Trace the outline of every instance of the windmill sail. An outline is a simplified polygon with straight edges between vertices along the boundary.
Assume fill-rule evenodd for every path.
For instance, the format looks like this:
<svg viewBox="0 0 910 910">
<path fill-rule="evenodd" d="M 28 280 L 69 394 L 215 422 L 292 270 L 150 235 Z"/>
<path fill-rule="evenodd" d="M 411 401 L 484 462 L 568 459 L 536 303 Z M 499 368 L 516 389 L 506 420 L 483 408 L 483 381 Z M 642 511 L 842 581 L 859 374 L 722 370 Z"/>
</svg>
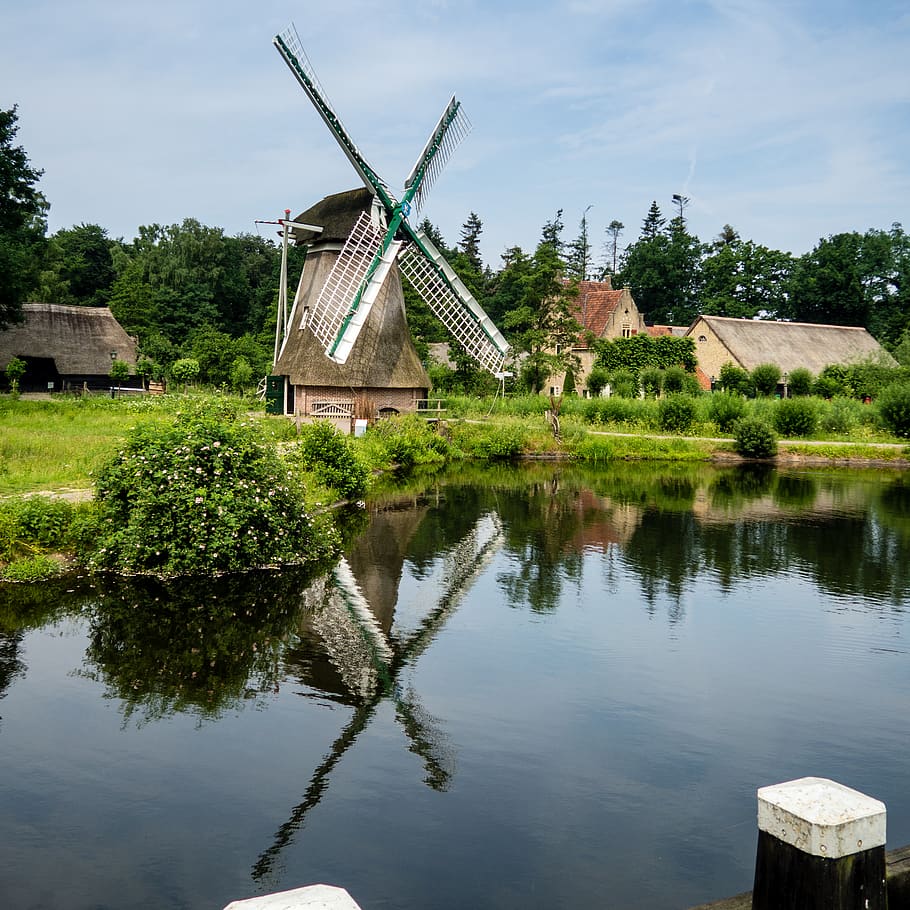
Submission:
<svg viewBox="0 0 910 910">
<path fill-rule="evenodd" d="M 471 125 L 459 103 L 453 95 L 405 182 L 405 199 L 413 198 L 415 208 L 419 212 L 429 192 L 454 150 L 471 129 Z"/>
<path fill-rule="evenodd" d="M 394 208 L 396 201 L 385 184 L 359 151 L 331 106 L 302 47 L 294 25 L 273 39 L 273 43 L 326 124 L 347 157 L 369 190 L 380 197 L 387 208 Z"/>
<path fill-rule="evenodd" d="M 329 103 L 302 48 L 294 26 L 274 38 L 274 44 L 374 198 L 374 219 L 363 213 L 348 238 L 314 304 L 305 309 L 302 321 L 325 347 L 325 354 L 337 364 L 345 364 L 393 264 L 397 261 L 402 272 L 450 332 L 482 366 L 495 374 L 500 371 L 510 346 L 438 250 L 423 232 L 413 230 L 407 221 L 412 205 L 419 211 L 454 149 L 470 130 L 470 123 L 453 95 L 406 180 L 403 196 L 399 203 L 354 144 Z"/>
<path fill-rule="evenodd" d="M 418 294 L 467 352 L 483 367 L 492 373 L 500 372 L 509 346 L 495 325 L 425 233 L 419 230 L 411 233 L 415 242 L 408 245 L 399 257 L 399 268 Z"/>
</svg>

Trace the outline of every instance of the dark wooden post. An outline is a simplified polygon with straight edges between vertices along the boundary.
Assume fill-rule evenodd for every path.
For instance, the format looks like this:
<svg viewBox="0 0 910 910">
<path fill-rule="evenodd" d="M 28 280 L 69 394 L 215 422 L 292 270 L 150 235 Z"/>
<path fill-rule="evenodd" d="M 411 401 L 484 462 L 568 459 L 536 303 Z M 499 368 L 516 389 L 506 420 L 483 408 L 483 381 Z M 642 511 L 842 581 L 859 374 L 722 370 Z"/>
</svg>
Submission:
<svg viewBox="0 0 910 910">
<path fill-rule="evenodd" d="M 886 809 L 882 802 L 830 780 L 810 777 L 758 789 L 758 820 L 759 834 L 752 904 L 753 910 L 888 910 L 885 871 Z"/>
</svg>

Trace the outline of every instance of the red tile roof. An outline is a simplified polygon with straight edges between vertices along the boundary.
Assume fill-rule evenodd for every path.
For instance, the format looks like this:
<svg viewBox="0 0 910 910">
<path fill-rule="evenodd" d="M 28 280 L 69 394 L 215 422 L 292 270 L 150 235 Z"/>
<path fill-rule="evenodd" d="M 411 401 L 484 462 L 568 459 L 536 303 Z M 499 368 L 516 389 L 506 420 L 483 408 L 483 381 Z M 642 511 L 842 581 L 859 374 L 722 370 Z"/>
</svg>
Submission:
<svg viewBox="0 0 910 910">
<path fill-rule="evenodd" d="M 582 325 L 583 329 L 592 332 L 597 338 L 604 333 L 611 315 L 615 312 L 623 293 L 621 290 L 613 290 L 610 282 L 580 281 L 578 285 L 579 292 L 575 300 L 576 319 Z"/>
</svg>

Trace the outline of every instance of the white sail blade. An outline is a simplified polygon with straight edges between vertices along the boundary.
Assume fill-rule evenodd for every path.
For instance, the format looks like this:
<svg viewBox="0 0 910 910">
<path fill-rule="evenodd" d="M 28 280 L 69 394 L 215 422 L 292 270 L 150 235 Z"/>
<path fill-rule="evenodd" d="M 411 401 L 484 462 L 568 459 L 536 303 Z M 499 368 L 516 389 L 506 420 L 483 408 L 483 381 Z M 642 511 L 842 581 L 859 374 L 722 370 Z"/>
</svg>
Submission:
<svg viewBox="0 0 910 910">
<path fill-rule="evenodd" d="M 411 195 L 416 211 L 420 211 L 430 190 L 438 178 L 454 150 L 471 129 L 471 125 L 460 104 L 453 95 L 405 182 L 406 191 L 413 189 Z"/>
<path fill-rule="evenodd" d="M 417 242 L 407 246 L 399 258 L 399 269 L 420 296 L 455 338 L 480 365 L 492 373 L 500 372 L 509 347 L 508 343 L 476 300 L 423 231 L 415 232 Z"/>
<path fill-rule="evenodd" d="M 302 321 L 325 347 L 327 356 L 340 363 L 344 363 L 366 319 L 390 264 L 386 264 L 386 256 L 373 274 L 363 294 L 361 289 L 380 250 L 383 234 L 372 222 L 369 215 L 365 212 L 360 215 L 336 260 L 321 290 L 314 306 L 303 312 Z M 395 246 L 392 257 L 398 252 Z"/>
</svg>

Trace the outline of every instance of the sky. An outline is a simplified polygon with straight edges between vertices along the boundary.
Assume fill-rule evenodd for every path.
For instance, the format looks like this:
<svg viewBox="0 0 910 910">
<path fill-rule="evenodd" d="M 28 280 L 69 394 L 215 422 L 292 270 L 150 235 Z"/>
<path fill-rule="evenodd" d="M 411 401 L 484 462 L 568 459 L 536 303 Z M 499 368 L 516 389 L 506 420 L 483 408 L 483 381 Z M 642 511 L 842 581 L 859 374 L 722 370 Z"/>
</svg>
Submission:
<svg viewBox="0 0 910 910">
<path fill-rule="evenodd" d="M 359 179 L 271 43 L 291 22 L 336 112 L 365 157 L 397 194 L 447 101 L 455 92 L 473 126 L 433 188 L 422 211 L 453 245 L 471 211 L 483 222 L 480 253 L 495 270 L 509 246 L 533 251 L 544 225 L 562 209 L 566 241 L 576 237 L 585 211 L 595 262 L 605 261 L 608 223 L 623 222 L 620 247 L 635 241 L 653 200 L 668 219 L 678 212 L 672 195 L 685 196 L 688 230 L 707 243 L 730 223 L 744 239 L 801 256 L 829 234 L 910 224 L 910 10 L 904 0 L 552 0 L 548 3 L 469 0 L 291 2 L 287 0 L 158 0 L 153 4 L 121 0 L 8 0 L 0 6 L 0 110 L 19 105 L 17 142 L 44 173 L 39 185 L 50 203 L 49 230 L 99 223 L 113 238 L 133 239 L 140 225 L 178 223 L 189 216 L 232 235 L 247 232 L 273 236 L 274 227 L 254 222 L 303 211 L 325 195 L 359 186 Z"/>
</svg>

